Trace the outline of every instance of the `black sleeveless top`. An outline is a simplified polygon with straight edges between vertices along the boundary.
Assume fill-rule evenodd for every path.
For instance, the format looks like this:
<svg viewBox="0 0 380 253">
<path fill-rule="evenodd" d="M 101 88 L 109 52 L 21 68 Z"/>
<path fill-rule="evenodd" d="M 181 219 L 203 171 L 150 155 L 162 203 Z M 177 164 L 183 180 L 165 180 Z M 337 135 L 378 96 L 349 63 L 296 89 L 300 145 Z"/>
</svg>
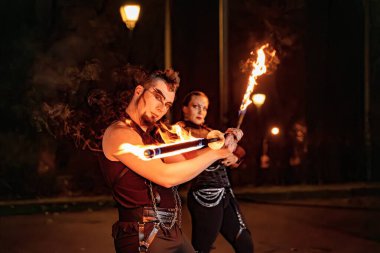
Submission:
<svg viewBox="0 0 380 253">
<path fill-rule="evenodd" d="M 127 167 L 121 161 L 111 161 L 106 158 L 102 152 L 99 157 L 100 166 L 107 185 L 111 188 L 115 201 L 124 208 L 133 208 L 145 206 L 152 206 L 152 201 L 150 195 L 148 183 L 150 182 Z M 160 203 L 156 206 L 164 208 L 175 208 L 175 203 L 174 196 L 171 188 L 166 188 L 152 183 L 155 193 L 160 195 Z M 162 142 L 155 138 L 154 134 L 157 128 L 153 127 L 145 132 L 135 123 L 130 118 L 129 125 L 141 136 L 143 143 L 147 145 Z M 129 118 L 127 114 L 126 119 Z M 148 167 L 144 169 L 150 169 Z"/>
<path fill-rule="evenodd" d="M 214 163 L 200 174 L 191 181 L 191 190 L 196 190 L 210 188 L 223 188 L 231 186 L 227 174 L 226 167 L 218 161 Z M 204 125 L 197 125 L 189 121 L 181 121 L 176 124 L 178 124 L 185 129 L 191 133 L 191 136 L 198 138 L 206 138 L 208 134 L 212 129 Z"/>
</svg>

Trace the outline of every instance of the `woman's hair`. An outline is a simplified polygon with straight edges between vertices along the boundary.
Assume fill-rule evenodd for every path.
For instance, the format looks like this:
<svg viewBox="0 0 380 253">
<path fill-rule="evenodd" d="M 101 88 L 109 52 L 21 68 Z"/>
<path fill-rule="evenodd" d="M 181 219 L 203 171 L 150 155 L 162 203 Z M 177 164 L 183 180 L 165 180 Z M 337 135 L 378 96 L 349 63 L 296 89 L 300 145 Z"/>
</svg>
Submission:
<svg viewBox="0 0 380 253">
<path fill-rule="evenodd" d="M 208 99 L 207 95 L 204 92 L 200 91 L 191 91 L 191 92 L 187 94 L 184 98 L 182 102 L 182 106 L 188 106 L 193 96 L 202 96 Z"/>
</svg>

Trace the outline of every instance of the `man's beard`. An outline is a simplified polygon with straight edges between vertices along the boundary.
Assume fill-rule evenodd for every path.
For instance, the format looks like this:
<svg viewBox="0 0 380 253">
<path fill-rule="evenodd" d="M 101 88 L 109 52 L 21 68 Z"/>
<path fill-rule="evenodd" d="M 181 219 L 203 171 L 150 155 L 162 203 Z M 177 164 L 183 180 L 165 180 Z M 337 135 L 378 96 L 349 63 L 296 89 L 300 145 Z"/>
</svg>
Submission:
<svg viewBox="0 0 380 253">
<path fill-rule="evenodd" d="M 141 117 L 141 124 L 145 126 L 149 127 L 155 124 L 156 122 L 157 121 L 152 118 L 147 116 L 145 112 Z"/>
<path fill-rule="evenodd" d="M 155 124 L 156 122 L 155 120 L 147 115 L 145 111 L 141 116 L 140 119 L 140 123 L 144 126 L 150 127 L 151 126 Z M 145 107 L 147 103 L 144 96 L 145 92 L 145 89 L 143 93 L 136 101 L 136 107 L 141 99 L 144 104 L 144 108 Z"/>
</svg>

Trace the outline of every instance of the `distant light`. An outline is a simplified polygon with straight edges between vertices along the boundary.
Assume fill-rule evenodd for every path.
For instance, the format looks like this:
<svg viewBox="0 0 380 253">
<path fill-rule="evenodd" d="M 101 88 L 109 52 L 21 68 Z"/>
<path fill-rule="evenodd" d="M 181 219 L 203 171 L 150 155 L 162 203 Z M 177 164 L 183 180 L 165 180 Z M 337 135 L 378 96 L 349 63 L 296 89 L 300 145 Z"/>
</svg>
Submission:
<svg viewBox="0 0 380 253">
<path fill-rule="evenodd" d="M 280 129 L 277 127 L 273 127 L 271 130 L 271 134 L 274 135 L 278 135 L 280 133 Z"/>
<path fill-rule="evenodd" d="M 252 95 L 252 100 L 255 105 L 259 108 L 264 104 L 266 97 L 266 95 L 264 94 L 257 93 Z"/>
<path fill-rule="evenodd" d="M 125 23 L 128 29 L 133 30 L 139 17 L 140 7 L 140 6 L 136 4 L 130 5 L 132 4 L 126 4 L 120 7 L 120 14 L 124 23 Z"/>
</svg>

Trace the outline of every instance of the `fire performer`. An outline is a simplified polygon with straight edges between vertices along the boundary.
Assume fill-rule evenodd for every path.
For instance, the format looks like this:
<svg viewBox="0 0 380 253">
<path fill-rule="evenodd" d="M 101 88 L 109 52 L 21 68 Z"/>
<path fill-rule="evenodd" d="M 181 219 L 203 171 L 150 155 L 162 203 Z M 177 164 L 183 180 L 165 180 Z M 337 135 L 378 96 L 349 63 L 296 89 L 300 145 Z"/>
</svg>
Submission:
<svg viewBox="0 0 380 253">
<path fill-rule="evenodd" d="M 235 168 L 239 166 L 241 160 L 245 153 L 244 149 L 236 144 L 242 136 L 242 132 L 238 129 L 229 128 L 225 133 L 234 133 L 226 136 L 226 143 L 230 143 L 235 155 L 216 162 L 211 165 L 199 175 L 191 181 L 191 185 L 188 194 L 188 206 L 192 220 L 192 242 L 193 246 L 197 252 L 202 253 L 210 252 L 219 232 L 232 246 L 236 252 L 243 253 L 253 253 L 253 243 L 250 232 L 246 226 L 237 201 L 231 188 L 226 169 L 229 167 Z M 182 116 L 183 120 L 178 123 L 191 133 L 193 137 L 204 138 L 212 130 L 205 125 L 205 118 L 207 114 L 209 103 L 209 99 L 203 92 L 197 91 L 193 91 L 186 95 L 182 104 Z M 238 137 L 236 139 L 232 138 L 234 136 Z"/>
<path fill-rule="evenodd" d="M 157 71 L 149 75 L 134 88 L 131 100 L 126 107 L 121 108 L 120 117 L 106 129 L 102 139 L 102 146 L 103 154 L 100 159 L 102 169 L 107 183 L 111 188 L 118 207 L 119 219 L 113 226 L 113 235 L 116 252 L 121 253 L 148 252 L 163 252 L 167 253 L 174 252 L 194 252 L 193 248 L 183 235 L 180 225 L 181 217 L 181 203 L 176 186 L 192 179 L 216 161 L 222 159 L 232 160 L 233 154 L 226 148 L 215 150 L 206 148 L 179 155 L 159 159 L 143 160 L 128 152 L 120 152 L 120 146 L 125 144 L 140 145 L 156 144 L 162 141 L 155 134 L 157 124 L 168 111 L 172 105 L 179 82 L 178 74 L 170 69 L 166 71 Z"/>
</svg>

